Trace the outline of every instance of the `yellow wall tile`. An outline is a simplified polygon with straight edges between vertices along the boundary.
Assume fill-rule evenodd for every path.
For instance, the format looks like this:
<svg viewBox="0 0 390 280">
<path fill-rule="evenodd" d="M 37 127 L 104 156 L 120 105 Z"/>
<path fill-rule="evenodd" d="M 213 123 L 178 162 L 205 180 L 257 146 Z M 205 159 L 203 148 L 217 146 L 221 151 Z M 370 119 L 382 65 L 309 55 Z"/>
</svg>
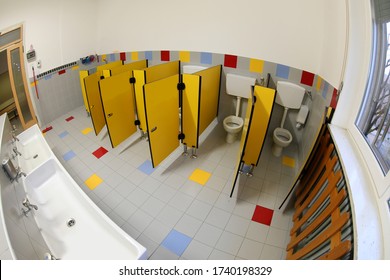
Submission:
<svg viewBox="0 0 390 280">
<path fill-rule="evenodd" d="M 249 68 L 250 72 L 255 72 L 262 73 L 263 71 L 264 61 L 262 60 L 254 59 L 250 59 L 250 64 Z"/>
<path fill-rule="evenodd" d="M 131 60 L 135 61 L 139 60 L 139 57 L 138 52 L 132 52 L 131 55 Z"/>
<path fill-rule="evenodd" d="M 322 79 L 320 76 L 317 76 L 316 90 L 319 91 L 320 91 L 321 87 Z"/>
<path fill-rule="evenodd" d="M 185 62 L 190 62 L 190 52 L 188 51 L 180 51 L 179 53 L 179 57 L 180 61 Z"/>
</svg>

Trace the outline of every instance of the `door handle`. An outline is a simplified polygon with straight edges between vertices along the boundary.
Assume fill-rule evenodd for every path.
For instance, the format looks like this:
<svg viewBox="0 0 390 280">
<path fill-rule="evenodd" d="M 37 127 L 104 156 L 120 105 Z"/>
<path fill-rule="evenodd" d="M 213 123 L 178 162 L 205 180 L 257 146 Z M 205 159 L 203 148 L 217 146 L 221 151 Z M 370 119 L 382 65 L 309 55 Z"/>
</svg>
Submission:
<svg viewBox="0 0 390 280">
<path fill-rule="evenodd" d="M 108 118 L 114 115 L 112 114 L 114 113 L 109 113 L 107 116 Z"/>
<path fill-rule="evenodd" d="M 155 127 L 151 129 L 151 132 L 153 132 L 157 130 L 157 127 Z"/>
</svg>

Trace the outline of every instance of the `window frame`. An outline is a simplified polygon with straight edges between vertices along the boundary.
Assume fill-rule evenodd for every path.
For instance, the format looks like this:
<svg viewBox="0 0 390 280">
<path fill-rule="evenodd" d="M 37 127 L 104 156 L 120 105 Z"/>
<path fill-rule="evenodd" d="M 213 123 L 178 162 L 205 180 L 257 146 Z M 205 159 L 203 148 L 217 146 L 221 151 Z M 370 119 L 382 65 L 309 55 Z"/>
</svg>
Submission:
<svg viewBox="0 0 390 280">
<path fill-rule="evenodd" d="M 374 34 L 373 30 L 374 24 L 374 20 L 372 16 L 372 5 L 370 1 L 359 1 L 360 3 L 356 5 L 350 3 L 347 18 L 349 22 L 348 35 L 348 51 L 346 55 L 347 63 L 344 71 L 343 88 L 340 94 L 339 101 L 331 124 L 333 124 L 346 129 L 356 145 L 362 161 L 366 167 L 366 169 L 376 192 L 378 198 L 382 198 L 386 191 L 390 189 L 390 171 L 385 175 L 375 156 L 366 140 L 356 125 L 356 121 L 359 115 L 362 102 L 364 102 L 366 89 L 370 78 L 370 71 L 372 63 L 372 48 L 375 47 L 374 43 Z"/>
</svg>

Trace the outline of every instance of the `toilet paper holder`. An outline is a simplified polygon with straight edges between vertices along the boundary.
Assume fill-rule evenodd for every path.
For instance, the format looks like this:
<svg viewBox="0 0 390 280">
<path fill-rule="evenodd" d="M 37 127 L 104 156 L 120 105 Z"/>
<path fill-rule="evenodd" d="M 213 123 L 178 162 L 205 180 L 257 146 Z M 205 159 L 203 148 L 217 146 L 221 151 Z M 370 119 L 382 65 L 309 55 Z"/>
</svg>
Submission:
<svg viewBox="0 0 390 280">
<path fill-rule="evenodd" d="M 305 126 L 309 112 L 309 109 L 307 105 L 302 105 L 298 113 L 296 121 L 297 122 L 296 127 L 298 129 L 299 129 Z"/>
</svg>

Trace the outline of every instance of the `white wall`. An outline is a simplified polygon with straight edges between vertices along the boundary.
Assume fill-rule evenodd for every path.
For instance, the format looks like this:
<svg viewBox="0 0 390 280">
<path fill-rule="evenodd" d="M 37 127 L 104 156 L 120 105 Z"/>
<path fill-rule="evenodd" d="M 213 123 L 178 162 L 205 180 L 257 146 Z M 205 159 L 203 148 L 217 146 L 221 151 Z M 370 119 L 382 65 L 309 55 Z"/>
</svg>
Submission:
<svg viewBox="0 0 390 280">
<path fill-rule="evenodd" d="M 23 0 L 0 0 L 0 31 L 16 24 L 24 23 L 24 45 L 27 50 L 33 45 L 37 56 L 37 60 L 41 59 L 42 65 L 42 69 L 37 69 L 35 61 L 33 64 L 29 63 L 27 69 L 31 78 L 32 74 L 31 66 L 35 65 L 36 74 L 46 71 L 78 59 L 94 52 L 96 45 L 96 19 L 97 3 L 93 0 L 37 0 L 33 1 Z"/>
<path fill-rule="evenodd" d="M 161 49 L 174 50 L 206 51 L 210 52 L 231 54 L 279 63 L 318 74 L 322 76 L 332 84 L 338 85 L 344 55 L 345 17 L 345 7 L 344 1 L 336 0 L 273 0 L 243 0 L 239 2 L 231 0 L 204 0 L 192 1 L 170 0 L 161 1 L 151 0 L 134 1 L 112 0 L 99 0 L 98 23 L 98 47 L 100 53 L 110 53 L 114 51 L 159 50 Z M 342 8 L 334 14 L 334 9 L 338 9 Z"/>
<path fill-rule="evenodd" d="M 37 74 L 70 62 L 96 52 L 100 54 L 116 51 L 177 50 L 201 51 L 235 55 L 259 59 L 282 64 L 318 74 L 334 86 L 338 86 L 342 70 L 345 38 L 345 1 L 335 0 L 240 0 L 201 0 L 193 1 L 171 0 L 37 0 L 33 1 L 21 0 L 0 0 L 0 30 L 18 23 L 25 23 L 25 45 L 28 49 L 32 43 L 37 53 L 37 59 L 41 59 L 42 67 Z M 28 68 L 31 77 L 31 65 Z"/>
</svg>

